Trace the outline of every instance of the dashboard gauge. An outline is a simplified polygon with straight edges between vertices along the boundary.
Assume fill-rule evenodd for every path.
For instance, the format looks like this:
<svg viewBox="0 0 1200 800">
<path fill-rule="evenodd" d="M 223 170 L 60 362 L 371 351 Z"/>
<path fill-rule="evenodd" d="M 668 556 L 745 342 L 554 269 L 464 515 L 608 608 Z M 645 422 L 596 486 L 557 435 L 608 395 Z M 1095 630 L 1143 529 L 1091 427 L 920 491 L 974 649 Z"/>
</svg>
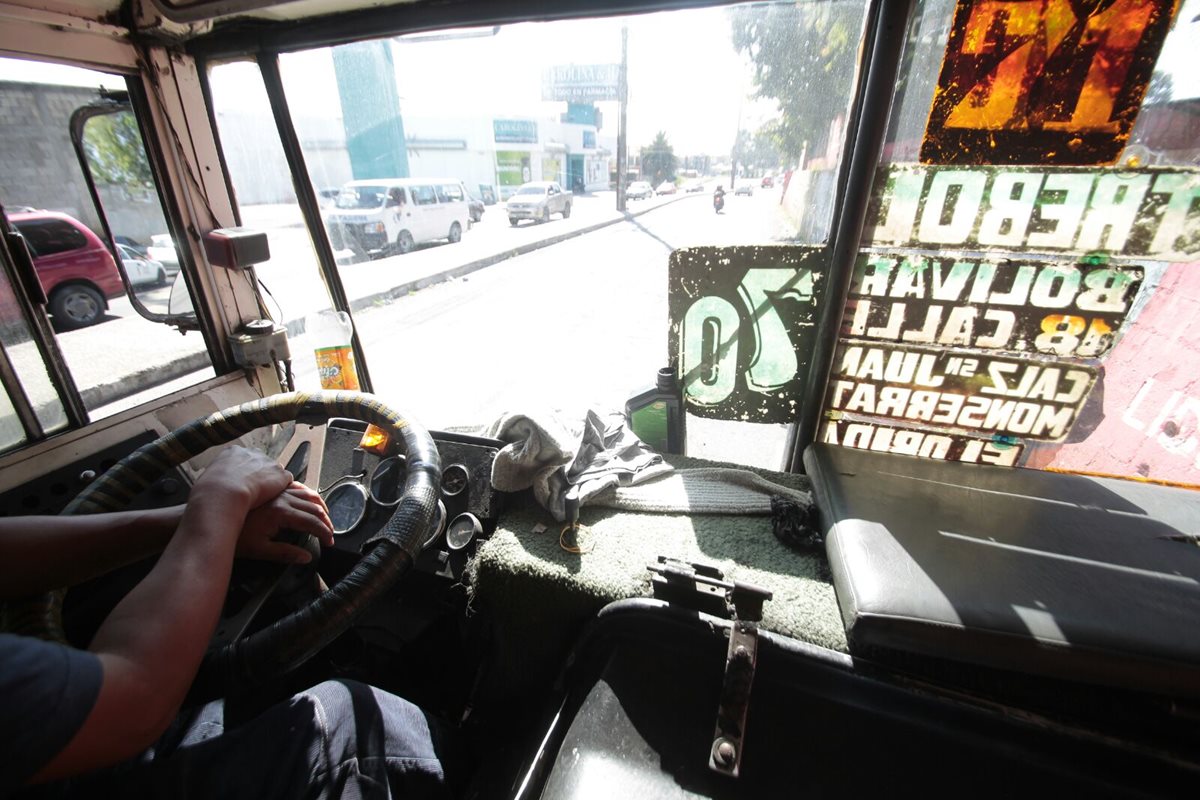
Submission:
<svg viewBox="0 0 1200 800">
<path fill-rule="evenodd" d="M 446 525 L 447 512 L 445 507 L 441 500 L 439 500 L 429 527 L 429 535 L 422 546 L 422 550 L 428 548 L 438 539 Z"/>
<path fill-rule="evenodd" d="M 335 535 L 344 535 L 354 530 L 363 519 L 369 500 L 367 491 L 358 481 L 349 481 L 335 486 L 327 492 L 324 498 Z"/>
<path fill-rule="evenodd" d="M 482 534 L 482 525 L 479 519 L 469 512 L 465 512 L 458 515 L 447 527 L 446 536 L 447 547 L 453 550 L 460 550 L 466 547 L 476 538 Z"/>
<path fill-rule="evenodd" d="M 457 495 L 467 488 L 469 481 L 469 474 L 466 468 L 460 464 L 451 464 L 443 470 L 441 484 L 443 493 L 448 497 L 452 497 Z"/>
<path fill-rule="evenodd" d="M 397 505 L 400 501 L 406 477 L 406 457 L 402 455 L 395 455 L 382 460 L 377 464 L 372 473 L 369 492 L 372 499 L 381 506 L 388 507 Z"/>
</svg>

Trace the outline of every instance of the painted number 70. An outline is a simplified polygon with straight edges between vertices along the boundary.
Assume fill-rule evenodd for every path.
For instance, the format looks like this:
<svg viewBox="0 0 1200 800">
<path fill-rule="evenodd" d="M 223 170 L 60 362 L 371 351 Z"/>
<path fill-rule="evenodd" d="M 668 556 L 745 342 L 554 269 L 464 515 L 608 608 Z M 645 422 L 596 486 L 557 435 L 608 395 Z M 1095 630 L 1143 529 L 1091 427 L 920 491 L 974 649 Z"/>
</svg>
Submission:
<svg viewBox="0 0 1200 800">
<path fill-rule="evenodd" d="M 746 382 L 750 390 L 761 393 L 777 391 L 797 376 L 798 364 L 795 347 L 776 306 L 780 299 L 789 298 L 805 303 L 812 303 L 813 281 L 811 270 L 790 268 L 752 268 L 737 286 L 741 309 L 723 297 L 710 295 L 697 298 L 687 310 L 680 331 L 681 375 L 685 376 L 686 395 L 700 405 L 713 405 L 725 401 L 735 389 L 740 344 L 739 332 L 744 313 L 751 323 L 753 348 L 746 371 Z"/>
</svg>

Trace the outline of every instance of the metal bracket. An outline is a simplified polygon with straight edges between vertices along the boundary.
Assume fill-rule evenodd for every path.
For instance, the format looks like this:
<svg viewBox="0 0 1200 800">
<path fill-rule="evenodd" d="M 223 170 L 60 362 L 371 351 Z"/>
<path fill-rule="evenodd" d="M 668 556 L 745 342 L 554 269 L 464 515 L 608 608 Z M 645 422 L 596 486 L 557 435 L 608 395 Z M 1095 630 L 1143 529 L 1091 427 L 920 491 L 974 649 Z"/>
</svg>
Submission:
<svg viewBox="0 0 1200 800">
<path fill-rule="evenodd" d="M 751 689 L 753 682 L 757 656 L 757 627 L 755 622 L 736 620 L 731 630 L 721 697 L 709 760 L 709 768 L 716 772 L 734 777 L 738 777 Z"/>
<path fill-rule="evenodd" d="M 729 617 L 735 620 L 730 632 L 723 683 L 712 745 L 709 756 L 709 769 L 736 778 L 739 774 L 751 690 L 756 666 L 758 637 L 757 622 L 761 620 L 763 603 L 772 598 L 771 592 L 748 583 L 725 580 L 722 572 L 713 566 L 684 562 L 660 556 L 657 564 L 647 567 L 655 575 L 652 582 L 655 597 L 717 616 Z"/>
</svg>

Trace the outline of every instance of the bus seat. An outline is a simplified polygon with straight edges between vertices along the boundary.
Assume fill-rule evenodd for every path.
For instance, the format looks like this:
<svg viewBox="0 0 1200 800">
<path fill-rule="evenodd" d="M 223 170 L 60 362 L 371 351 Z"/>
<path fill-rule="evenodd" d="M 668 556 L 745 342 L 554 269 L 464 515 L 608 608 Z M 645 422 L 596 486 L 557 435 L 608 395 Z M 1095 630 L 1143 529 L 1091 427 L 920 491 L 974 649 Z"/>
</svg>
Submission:
<svg viewBox="0 0 1200 800">
<path fill-rule="evenodd" d="M 1200 550 L 1194 537 L 1200 526 L 1200 494 L 1189 490 L 1129 481 L 933 460 L 819 444 L 805 452 L 805 464 L 814 486 L 836 591 L 851 654 L 881 660 L 911 656 L 950 660 L 1029 674 L 1175 696 L 1200 696 Z"/>
</svg>

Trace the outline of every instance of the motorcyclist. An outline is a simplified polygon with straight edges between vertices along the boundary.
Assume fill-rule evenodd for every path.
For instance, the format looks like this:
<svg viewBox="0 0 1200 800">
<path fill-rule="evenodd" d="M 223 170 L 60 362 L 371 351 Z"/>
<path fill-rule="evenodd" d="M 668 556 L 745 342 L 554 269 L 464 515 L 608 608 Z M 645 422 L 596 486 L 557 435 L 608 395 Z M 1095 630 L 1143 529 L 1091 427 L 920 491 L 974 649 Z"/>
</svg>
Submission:
<svg viewBox="0 0 1200 800">
<path fill-rule="evenodd" d="M 714 209 L 719 213 L 723 208 L 725 192 L 722 185 L 718 185 L 713 194 L 713 203 Z"/>
</svg>

